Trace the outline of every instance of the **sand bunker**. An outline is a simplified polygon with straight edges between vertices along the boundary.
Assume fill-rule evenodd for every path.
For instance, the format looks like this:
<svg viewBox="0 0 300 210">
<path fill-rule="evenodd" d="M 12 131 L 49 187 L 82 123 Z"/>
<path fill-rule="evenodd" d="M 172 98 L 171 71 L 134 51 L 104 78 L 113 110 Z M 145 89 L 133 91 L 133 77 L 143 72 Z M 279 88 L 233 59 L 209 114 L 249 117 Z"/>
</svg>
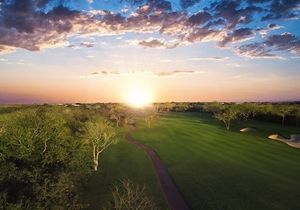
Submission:
<svg viewBox="0 0 300 210">
<path fill-rule="evenodd" d="M 239 130 L 242 132 L 252 132 L 257 130 L 253 128 L 252 128 L 243 128 Z"/>
<path fill-rule="evenodd" d="M 273 140 L 277 140 L 283 142 L 292 147 L 296 148 L 300 148 L 300 141 L 296 140 L 298 141 L 293 140 L 296 138 L 299 138 L 291 135 L 291 139 L 288 139 L 277 134 L 273 134 L 268 137 L 268 138 Z"/>
<path fill-rule="evenodd" d="M 300 142 L 300 134 L 291 134 L 290 137 L 291 140 L 295 142 Z"/>
</svg>

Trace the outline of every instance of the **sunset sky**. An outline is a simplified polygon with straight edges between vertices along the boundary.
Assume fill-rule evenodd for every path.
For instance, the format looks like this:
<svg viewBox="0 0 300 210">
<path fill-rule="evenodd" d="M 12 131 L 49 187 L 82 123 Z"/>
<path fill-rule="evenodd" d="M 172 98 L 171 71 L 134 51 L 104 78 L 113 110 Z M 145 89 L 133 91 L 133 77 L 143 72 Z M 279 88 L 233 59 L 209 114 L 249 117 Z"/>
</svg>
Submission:
<svg viewBox="0 0 300 210">
<path fill-rule="evenodd" d="M 54 103 L 77 102 L 125 102 L 129 93 L 138 90 L 151 95 L 151 100 L 159 102 L 170 101 L 267 101 L 300 100 L 300 0 L 242 0 L 238 1 L 224 0 L 68 0 L 0 0 L 0 103 Z"/>
</svg>

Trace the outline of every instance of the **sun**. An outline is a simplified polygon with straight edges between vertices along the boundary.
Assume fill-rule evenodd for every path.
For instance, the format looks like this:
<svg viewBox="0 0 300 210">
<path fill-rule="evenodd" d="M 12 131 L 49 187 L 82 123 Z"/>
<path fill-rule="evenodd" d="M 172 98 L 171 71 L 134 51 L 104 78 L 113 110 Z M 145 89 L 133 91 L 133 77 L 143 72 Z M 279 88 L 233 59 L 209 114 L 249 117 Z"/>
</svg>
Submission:
<svg viewBox="0 0 300 210">
<path fill-rule="evenodd" d="M 153 98 L 152 93 L 148 90 L 144 88 L 138 87 L 128 90 L 126 100 L 129 105 L 137 108 L 141 108 L 149 105 L 153 102 Z"/>
</svg>

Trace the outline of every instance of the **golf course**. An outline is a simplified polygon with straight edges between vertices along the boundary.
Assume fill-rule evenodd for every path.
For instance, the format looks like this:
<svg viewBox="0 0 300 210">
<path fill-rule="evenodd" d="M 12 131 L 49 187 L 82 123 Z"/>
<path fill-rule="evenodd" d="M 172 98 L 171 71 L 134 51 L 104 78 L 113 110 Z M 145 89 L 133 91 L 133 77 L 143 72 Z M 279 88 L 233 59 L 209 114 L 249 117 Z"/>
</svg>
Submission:
<svg viewBox="0 0 300 210">
<path fill-rule="evenodd" d="M 300 193 L 300 150 L 289 146 L 281 142 L 271 140 L 266 137 L 272 133 L 278 133 L 285 135 L 299 132 L 299 128 L 288 126 L 282 127 L 278 124 L 252 120 L 235 122 L 230 130 L 226 130 L 220 122 L 213 118 L 211 114 L 202 112 L 172 113 L 161 113 L 149 128 L 143 119 L 138 119 L 134 130 L 126 129 L 122 131 L 124 135 L 118 144 L 111 146 L 104 154 L 100 162 L 102 169 L 90 178 L 84 193 L 90 204 L 89 209 L 98 209 L 103 203 L 107 203 L 111 198 L 110 188 L 112 183 L 117 184 L 116 180 L 129 179 L 141 184 L 145 184 L 150 194 L 160 209 L 167 209 L 168 205 L 163 195 L 159 182 L 149 158 L 142 150 L 126 141 L 125 134 L 130 131 L 132 136 L 141 143 L 153 149 L 167 168 L 171 177 L 190 209 L 237 209 L 279 209 L 300 209 L 300 204 L 298 200 Z M 256 131 L 242 133 L 238 130 L 245 127 L 254 127 Z"/>
</svg>

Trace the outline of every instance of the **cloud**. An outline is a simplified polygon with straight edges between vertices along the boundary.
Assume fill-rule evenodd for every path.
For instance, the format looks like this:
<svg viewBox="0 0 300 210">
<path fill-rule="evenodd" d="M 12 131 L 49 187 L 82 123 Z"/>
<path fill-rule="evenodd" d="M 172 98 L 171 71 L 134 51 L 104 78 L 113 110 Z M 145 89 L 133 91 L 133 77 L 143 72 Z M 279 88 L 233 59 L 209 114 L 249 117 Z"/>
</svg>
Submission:
<svg viewBox="0 0 300 210">
<path fill-rule="evenodd" d="M 256 29 L 257 33 L 258 31 L 260 35 L 264 37 L 270 32 L 276 30 L 281 29 L 279 28 L 283 28 L 283 27 L 273 23 L 269 24 L 268 24 L 266 28 L 260 28 Z"/>
<path fill-rule="evenodd" d="M 172 9 L 172 3 L 170 1 L 164 0 L 120 0 L 125 2 L 130 3 L 134 5 L 142 5 L 141 8 L 142 6 L 147 5 L 148 6 L 150 10 L 160 10 L 171 11 Z M 141 4 L 145 4 L 143 5 Z"/>
<path fill-rule="evenodd" d="M 262 20 L 268 20 L 281 19 L 288 18 L 286 19 L 294 18 L 298 18 L 299 16 L 296 10 L 299 10 L 300 0 L 272 0 L 268 12 L 268 14 L 263 17 L 262 16 Z"/>
<path fill-rule="evenodd" d="M 193 6 L 201 1 L 202 0 L 180 0 L 180 4 L 183 9 L 185 9 L 189 7 Z"/>
<path fill-rule="evenodd" d="M 243 45 L 237 48 L 237 53 L 244 56 L 258 58 L 278 58 L 282 59 L 283 58 L 279 56 L 274 53 L 274 52 L 279 51 L 286 51 L 293 54 L 298 55 L 300 55 L 300 38 L 293 35 L 289 33 L 283 33 L 279 35 L 272 35 L 267 37 L 265 41 Z"/>
<path fill-rule="evenodd" d="M 282 33 L 284 34 L 277 35 L 273 35 L 268 37 L 266 41 L 264 43 L 267 47 L 272 48 L 277 51 L 281 50 L 285 50 L 295 54 L 300 54 L 300 38 L 295 36 L 290 33 Z"/>
<path fill-rule="evenodd" d="M 186 70 L 177 70 L 157 71 L 109 71 L 103 70 L 101 71 L 93 72 L 86 76 L 82 77 L 83 78 L 99 78 L 115 76 L 130 76 L 147 77 L 162 77 L 179 76 L 183 76 L 191 74 L 204 73 L 200 71 Z"/>
<path fill-rule="evenodd" d="M 88 10 L 79 10 L 71 9 L 68 4 L 75 8 L 71 0 L 58 1 L 54 0 L 15 0 L 13 1 L 2 1 L 0 8 L 0 53 L 13 52 L 17 47 L 33 51 L 38 51 L 46 48 L 66 46 L 70 37 L 117 35 L 122 35 L 130 32 L 147 34 L 159 32 L 163 36 L 176 41 L 172 42 L 162 39 L 146 38 L 142 40 L 133 40 L 128 43 L 149 48 L 157 48 L 170 49 L 195 42 L 216 41 L 220 47 L 224 47 L 233 42 L 241 47 L 237 52 L 243 52 L 249 49 L 249 54 L 253 53 L 272 54 L 271 50 L 280 51 L 298 52 L 298 47 L 290 47 L 290 42 L 297 45 L 295 40 L 291 41 L 286 37 L 279 43 L 270 46 L 271 40 L 263 41 L 267 48 L 265 52 L 250 45 L 246 48 L 241 42 L 253 38 L 256 32 L 266 39 L 269 32 L 281 27 L 272 22 L 264 29 L 251 28 L 255 26 L 253 18 L 257 15 L 264 21 L 298 17 L 298 13 L 300 0 L 241 0 L 237 1 L 229 0 L 216 0 L 209 3 L 203 9 L 201 0 L 180 0 L 181 9 L 171 1 L 163 0 L 121 0 L 135 5 L 132 10 L 126 12 L 118 11 L 98 10 L 94 9 Z M 78 46 L 74 44 L 68 46 L 76 49 L 81 46 L 92 47 L 97 43 L 83 43 Z M 190 14 L 187 8 L 198 5 L 201 9 L 196 13 Z"/>
<path fill-rule="evenodd" d="M 229 57 L 194 57 L 196 58 L 192 58 L 189 60 L 198 61 L 224 61 L 229 59 Z"/>
<path fill-rule="evenodd" d="M 245 1 L 221 0 L 223 1 L 221 1 L 212 3 L 211 8 L 215 13 L 215 17 L 221 18 L 225 20 L 227 28 L 231 29 L 235 27 L 239 24 L 244 24 L 248 23 L 252 21 L 253 14 L 258 13 L 263 11 L 263 9 L 259 7 L 254 5 L 250 5 L 242 6 Z"/>
<path fill-rule="evenodd" d="M 163 40 L 155 39 L 150 38 L 150 39 L 147 40 L 137 41 L 137 44 L 144 47 L 149 48 L 157 48 L 172 49 L 178 46 L 178 43 L 171 43 L 173 42 L 168 43 Z"/>
<path fill-rule="evenodd" d="M 252 29 L 248 28 L 241 28 L 236 30 L 231 33 L 227 34 L 219 43 L 219 46 L 223 47 L 230 42 L 232 42 L 243 41 L 247 39 L 253 35 L 254 35 L 254 33 Z"/>
<path fill-rule="evenodd" d="M 205 23 L 211 19 L 212 18 L 211 14 L 206 11 L 200 11 L 202 12 L 198 12 L 198 13 L 193 15 L 190 17 L 189 17 L 188 21 L 193 25 L 197 25 Z"/>
<path fill-rule="evenodd" d="M 84 41 L 86 42 L 81 42 L 80 45 L 88 48 L 94 47 L 95 43 L 91 42 L 90 42 Z"/>
<path fill-rule="evenodd" d="M 196 71 L 190 70 L 175 70 L 171 71 L 164 71 L 156 72 L 153 74 L 159 77 L 172 76 L 177 75 L 181 75 L 192 74 L 196 73 Z"/>
<path fill-rule="evenodd" d="M 0 55 L 3 54 L 5 54 L 10 53 L 15 51 L 15 48 L 13 47 L 2 45 L 0 45 Z"/>
<path fill-rule="evenodd" d="M 18 48 L 23 48 L 32 51 L 38 51 L 42 49 L 60 45 L 61 43 L 65 43 L 70 32 L 72 32 L 73 27 L 76 23 L 80 15 L 79 12 L 70 10 L 62 6 L 55 7 L 47 13 L 36 12 L 36 6 L 40 5 L 38 3 L 42 4 L 41 1 L 17 0 L 9 4 L 3 4 L 1 8 L 0 15 L 1 20 L 0 27 L 0 45 L 8 46 Z"/>
</svg>

